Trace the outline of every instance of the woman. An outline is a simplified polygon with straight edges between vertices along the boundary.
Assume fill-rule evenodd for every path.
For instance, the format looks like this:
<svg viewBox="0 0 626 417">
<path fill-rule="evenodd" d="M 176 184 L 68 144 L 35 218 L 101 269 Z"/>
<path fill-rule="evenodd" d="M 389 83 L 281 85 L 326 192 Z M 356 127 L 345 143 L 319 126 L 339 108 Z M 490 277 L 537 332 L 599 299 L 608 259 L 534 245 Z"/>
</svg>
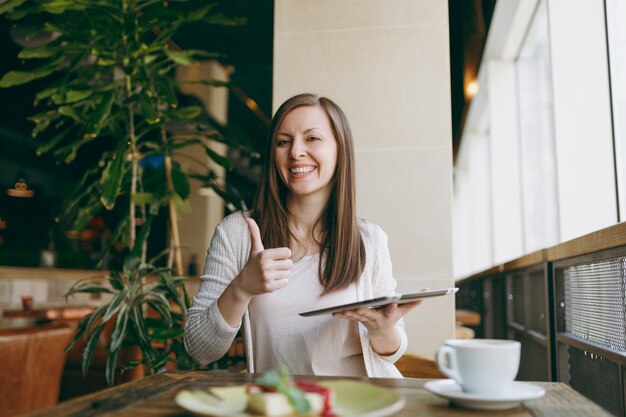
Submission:
<svg viewBox="0 0 626 417">
<path fill-rule="evenodd" d="M 392 275 L 386 235 L 378 226 L 356 218 L 355 199 L 354 151 L 350 127 L 342 110 L 329 99 L 310 94 L 299 94 L 283 103 L 272 120 L 263 171 L 251 217 L 243 213 L 232 214 L 218 223 L 209 250 L 199 292 L 189 310 L 185 334 L 186 349 L 200 363 L 209 363 L 218 359 L 227 351 L 242 323 L 249 372 L 264 372 L 284 364 L 294 374 L 305 374 L 383 377 L 402 377 L 393 364 L 405 352 L 407 343 L 402 317 L 419 303 L 393 304 L 379 310 L 363 308 L 307 318 L 299 316 L 300 312 L 392 294 L 397 284 Z"/>
</svg>

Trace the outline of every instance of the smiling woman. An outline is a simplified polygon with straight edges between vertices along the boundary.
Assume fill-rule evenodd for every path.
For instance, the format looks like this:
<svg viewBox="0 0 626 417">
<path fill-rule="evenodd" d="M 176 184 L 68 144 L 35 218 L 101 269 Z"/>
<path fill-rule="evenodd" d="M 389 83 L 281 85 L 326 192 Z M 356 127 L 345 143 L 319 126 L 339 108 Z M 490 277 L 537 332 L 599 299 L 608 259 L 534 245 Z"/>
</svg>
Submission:
<svg viewBox="0 0 626 417">
<path fill-rule="evenodd" d="M 330 99 L 310 94 L 300 94 L 289 99 L 278 109 L 272 121 L 265 154 L 264 167 L 252 213 L 236 213 L 224 219 L 217 227 L 209 250 L 200 288 L 186 322 L 185 341 L 188 351 L 200 364 L 218 360 L 228 348 L 242 324 L 249 372 L 264 372 L 285 365 L 291 374 L 340 375 L 384 377 L 402 377 L 393 364 L 406 350 L 407 342 L 402 317 L 420 303 L 392 304 L 380 309 L 356 308 L 329 315 L 302 318 L 298 312 L 393 294 L 397 283 L 392 275 L 386 234 L 376 225 L 356 218 L 354 148 L 350 127 L 343 111 Z"/>
<path fill-rule="evenodd" d="M 317 204 L 310 199 L 317 199 L 318 203 L 325 204 L 329 197 L 332 186 L 331 182 L 337 165 L 337 142 L 331 128 L 328 118 L 320 107 L 307 106 L 295 109 L 288 114 L 282 122 L 276 138 L 275 162 L 281 178 L 289 193 L 291 204 Z M 306 198 L 308 203 L 304 202 Z"/>
</svg>

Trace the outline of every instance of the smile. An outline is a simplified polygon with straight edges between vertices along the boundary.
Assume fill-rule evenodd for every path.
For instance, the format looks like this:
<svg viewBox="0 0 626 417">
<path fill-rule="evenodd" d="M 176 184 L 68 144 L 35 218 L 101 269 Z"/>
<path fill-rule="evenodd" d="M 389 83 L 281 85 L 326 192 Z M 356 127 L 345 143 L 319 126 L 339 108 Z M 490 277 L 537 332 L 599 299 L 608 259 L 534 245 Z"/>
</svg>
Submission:
<svg viewBox="0 0 626 417">
<path fill-rule="evenodd" d="M 307 166 L 305 167 L 299 167 L 289 168 L 289 172 L 292 174 L 305 174 L 313 171 L 316 168 L 313 166 Z"/>
</svg>

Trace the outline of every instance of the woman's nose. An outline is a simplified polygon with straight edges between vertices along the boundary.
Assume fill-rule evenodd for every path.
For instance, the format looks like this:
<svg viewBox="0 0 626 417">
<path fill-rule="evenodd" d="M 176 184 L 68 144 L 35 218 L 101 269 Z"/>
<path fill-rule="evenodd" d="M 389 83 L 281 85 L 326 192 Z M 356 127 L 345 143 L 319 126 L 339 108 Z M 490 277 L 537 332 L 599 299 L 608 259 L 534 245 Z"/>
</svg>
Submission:
<svg viewBox="0 0 626 417">
<path fill-rule="evenodd" d="M 298 159 L 305 155 L 306 153 L 305 147 L 302 141 L 296 140 L 292 141 L 292 146 L 290 152 L 290 157 L 293 159 Z"/>
</svg>

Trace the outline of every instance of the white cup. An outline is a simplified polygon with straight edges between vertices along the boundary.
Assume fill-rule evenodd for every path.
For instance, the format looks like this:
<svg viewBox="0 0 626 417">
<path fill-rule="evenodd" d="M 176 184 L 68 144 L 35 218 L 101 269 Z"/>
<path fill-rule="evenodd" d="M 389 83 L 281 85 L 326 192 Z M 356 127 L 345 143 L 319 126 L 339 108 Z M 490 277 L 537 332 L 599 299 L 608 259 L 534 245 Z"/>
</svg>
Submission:
<svg viewBox="0 0 626 417">
<path fill-rule="evenodd" d="M 446 341 L 444 346 L 438 349 L 436 356 L 436 361 L 441 372 L 458 383 L 464 392 L 480 394 L 498 394 L 515 379 L 519 369 L 521 345 L 519 341 L 488 339 L 452 339 Z"/>
</svg>

